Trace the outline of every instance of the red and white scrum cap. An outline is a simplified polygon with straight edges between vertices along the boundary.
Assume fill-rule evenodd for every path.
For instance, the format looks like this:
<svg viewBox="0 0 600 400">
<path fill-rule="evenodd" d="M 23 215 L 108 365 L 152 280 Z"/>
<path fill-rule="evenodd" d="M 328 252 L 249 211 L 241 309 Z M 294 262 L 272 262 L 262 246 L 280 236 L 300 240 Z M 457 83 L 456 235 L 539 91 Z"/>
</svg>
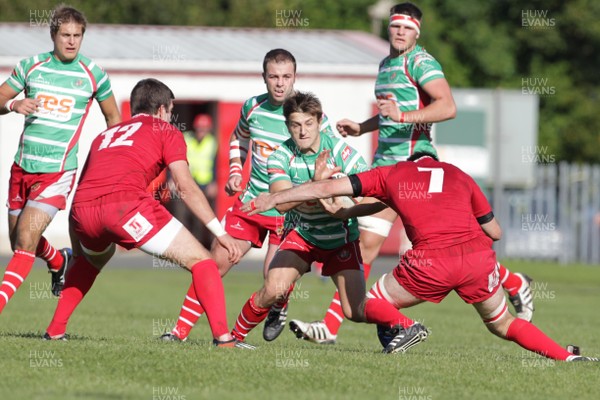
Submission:
<svg viewBox="0 0 600 400">
<path fill-rule="evenodd" d="M 408 15 L 402 14 L 392 14 L 390 18 L 389 26 L 397 26 L 401 25 L 412 28 L 416 30 L 418 35 L 420 32 L 420 22 L 416 19 Z"/>
</svg>

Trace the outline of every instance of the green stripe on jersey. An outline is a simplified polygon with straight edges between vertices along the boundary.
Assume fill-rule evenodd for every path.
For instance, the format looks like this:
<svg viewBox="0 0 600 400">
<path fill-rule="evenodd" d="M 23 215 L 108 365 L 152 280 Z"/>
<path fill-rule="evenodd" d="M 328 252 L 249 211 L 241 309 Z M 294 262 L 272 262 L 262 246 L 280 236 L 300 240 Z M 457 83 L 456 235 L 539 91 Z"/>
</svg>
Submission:
<svg viewBox="0 0 600 400">
<path fill-rule="evenodd" d="M 430 101 L 425 92 L 419 89 L 428 82 L 444 77 L 440 64 L 418 44 L 414 50 L 407 54 L 394 58 L 386 57 L 380 64 L 375 87 L 375 96 L 379 99 L 391 99 L 395 101 L 402 112 L 417 110 L 425 107 Z M 405 160 L 416 151 L 423 150 L 435 151 L 432 146 L 430 132 L 432 124 L 424 124 L 398 123 L 389 118 L 379 115 L 379 134 L 378 147 L 375 153 L 373 166 L 389 165 Z"/>
<path fill-rule="evenodd" d="M 341 166 L 343 171 L 346 175 L 353 174 L 367 170 L 367 164 L 357 151 L 345 143 L 342 139 L 321 133 L 321 139 L 320 148 L 317 154 L 303 155 L 292 139 L 287 140 L 268 158 L 268 166 L 270 183 L 285 180 L 289 181 L 295 186 L 311 180 L 314 175 L 314 166 L 317 156 L 325 149 L 331 149 L 331 158 L 329 162 L 333 166 Z M 294 229 L 307 241 L 323 249 L 334 249 L 359 238 L 358 224 L 356 218 L 343 221 L 335 218 L 325 212 L 318 201 L 311 201 L 302 204 L 286 213 L 284 227 L 286 229 Z"/>
<path fill-rule="evenodd" d="M 260 195 L 260 193 L 269 193 L 269 179 L 267 171 L 267 159 L 282 143 L 290 138 L 283 113 L 283 105 L 276 106 L 269 103 L 267 93 L 250 98 L 244 103 L 236 129 L 252 140 L 252 162 L 249 182 L 241 198 L 244 203 Z M 334 135 L 326 116 L 324 116 L 321 128 L 321 132 Z M 277 210 L 273 209 L 260 214 L 267 216 L 281 216 Z"/>
<path fill-rule="evenodd" d="M 41 102 L 38 111 L 26 117 L 23 133 L 14 161 L 25 170 L 34 173 L 48 173 L 76 169 L 77 163 L 78 139 L 93 96 L 100 102 L 111 96 L 112 92 L 108 75 L 90 59 L 80 54 L 71 62 L 62 63 L 49 52 L 24 59 L 19 62 L 6 82 L 13 89 L 18 92 L 25 90 L 27 97 L 37 99 Z"/>
</svg>

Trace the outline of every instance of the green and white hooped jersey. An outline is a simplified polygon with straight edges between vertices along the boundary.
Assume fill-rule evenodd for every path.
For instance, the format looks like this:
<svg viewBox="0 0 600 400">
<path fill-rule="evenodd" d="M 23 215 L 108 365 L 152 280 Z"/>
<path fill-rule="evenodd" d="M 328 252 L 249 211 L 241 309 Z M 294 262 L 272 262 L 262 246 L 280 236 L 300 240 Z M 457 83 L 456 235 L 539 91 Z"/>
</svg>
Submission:
<svg viewBox="0 0 600 400">
<path fill-rule="evenodd" d="M 113 95 L 108 75 L 90 59 L 80 54 L 71 62 L 64 63 L 56 59 L 50 51 L 20 61 L 6 82 L 12 89 L 18 92 L 25 91 L 26 98 L 38 99 L 41 103 L 38 111 L 26 117 L 23 131 L 14 161 L 27 172 L 36 173 L 50 173 L 76 169 L 77 163 L 78 140 L 86 117 L 94 97 L 100 102 Z"/>
<path fill-rule="evenodd" d="M 331 149 L 331 157 L 329 161 L 331 166 L 341 166 L 343 173 L 347 175 L 367 171 L 367 165 L 360 153 L 348 145 L 342 139 L 321 133 L 321 139 L 320 148 L 317 154 L 306 155 L 302 154 L 292 139 L 287 140 L 269 157 L 268 164 L 270 183 L 287 180 L 296 186 L 311 180 L 314 175 L 314 167 L 317 156 L 325 149 Z M 316 200 L 303 203 L 285 214 L 284 230 L 294 229 L 307 241 L 323 249 L 334 249 L 358 239 L 359 233 L 357 219 L 342 220 L 334 218 L 324 211 L 319 202 Z"/>
<path fill-rule="evenodd" d="M 394 100 L 403 112 L 421 109 L 430 104 L 431 99 L 422 88 L 425 83 L 444 77 L 440 64 L 428 53 L 422 47 L 417 45 L 410 53 L 395 58 L 386 57 L 380 64 L 375 87 L 375 95 L 377 99 L 389 99 Z M 390 118 L 379 115 L 379 132 L 378 147 L 374 156 L 373 166 L 390 165 L 405 160 L 415 152 L 423 150 L 435 151 L 431 142 L 431 124 L 419 123 L 397 123 Z"/>
<path fill-rule="evenodd" d="M 249 98 L 243 105 L 240 118 L 235 131 L 236 136 L 240 143 L 240 150 L 243 160 L 249 149 L 249 142 L 252 141 L 252 150 L 250 179 L 246 188 L 240 198 L 242 202 L 246 202 L 256 197 L 261 193 L 269 193 L 269 177 L 267 171 L 267 161 L 269 157 L 282 143 L 291 137 L 285 122 L 282 105 L 276 106 L 271 104 L 268 100 L 268 93 Z M 334 135 L 326 116 L 324 114 L 320 132 Z M 273 209 L 260 214 L 267 216 L 281 216 L 277 210 Z"/>
</svg>

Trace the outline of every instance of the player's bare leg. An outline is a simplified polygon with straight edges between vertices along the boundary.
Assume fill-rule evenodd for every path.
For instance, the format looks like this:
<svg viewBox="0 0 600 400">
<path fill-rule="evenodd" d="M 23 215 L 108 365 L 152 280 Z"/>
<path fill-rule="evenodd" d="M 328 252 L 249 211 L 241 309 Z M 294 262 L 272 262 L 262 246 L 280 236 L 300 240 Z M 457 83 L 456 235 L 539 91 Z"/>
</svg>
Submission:
<svg viewBox="0 0 600 400">
<path fill-rule="evenodd" d="M 39 208 L 37 204 L 31 205 L 27 204 L 18 215 L 13 214 L 9 214 L 9 234 L 11 238 L 11 243 L 14 253 L 7 266 L 0 288 L 0 313 L 27 277 L 31 270 L 35 259 L 36 249 L 44 231 L 52 219 L 57 210 L 56 208 L 41 204 Z"/>
<path fill-rule="evenodd" d="M 9 236 L 11 247 L 11 248 L 14 252 L 14 246 L 16 239 L 16 227 L 18 220 L 18 216 L 17 211 L 19 214 L 21 210 L 9 210 L 8 218 Z M 11 212 L 15 212 L 12 215 Z"/>
<path fill-rule="evenodd" d="M 335 315 L 336 321 L 345 317 L 356 322 L 366 322 L 365 312 L 366 294 L 364 272 L 359 270 L 344 270 L 337 273 L 331 277 L 337 289 L 331 306 L 325 319 L 331 318 L 331 315 Z M 298 320 L 292 320 L 290 323 L 290 330 L 295 334 L 297 338 L 307 340 L 319 344 L 335 344 L 338 332 L 332 333 L 327 324 L 323 321 L 316 321 L 309 323 Z"/>
<path fill-rule="evenodd" d="M 263 339 L 267 341 L 274 341 L 281 333 L 285 326 L 287 318 L 289 297 L 294 288 L 294 284 L 289 286 L 287 293 L 273 304 L 265 321 L 263 329 Z M 265 260 L 264 269 L 265 280 L 268 273 L 268 269 L 272 259 L 278 247 L 277 245 L 268 244 L 269 246 Z"/>
<path fill-rule="evenodd" d="M 370 272 L 372 263 L 377 257 L 381 247 L 387 237 L 393 223 L 398 216 L 392 209 L 386 209 L 371 216 L 359 218 L 360 240 L 360 247 L 363 260 L 364 280 L 368 279 Z M 343 321 L 343 315 L 339 292 L 336 291 L 322 321 L 311 323 L 315 325 L 314 329 L 319 332 L 322 339 L 317 343 L 335 343 L 336 338 Z M 377 201 L 374 199 L 364 199 L 365 203 Z M 410 244 L 407 237 L 405 240 Z"/>
<path fill-rule="evenodd" d="M 252 295 L 243 307 L 232 332 L 233 336 L 239 340 L 243 341 L 247 335 L 252 329 L 266 318 L 271 306 L 289 294 L 289 288 L 305 273 L 309 270 L 309 264 L 301 258 L 295 253 L 287 250 L 277 251 L 272 261 L 266 278 L 263 287 Z"/>
</svg>

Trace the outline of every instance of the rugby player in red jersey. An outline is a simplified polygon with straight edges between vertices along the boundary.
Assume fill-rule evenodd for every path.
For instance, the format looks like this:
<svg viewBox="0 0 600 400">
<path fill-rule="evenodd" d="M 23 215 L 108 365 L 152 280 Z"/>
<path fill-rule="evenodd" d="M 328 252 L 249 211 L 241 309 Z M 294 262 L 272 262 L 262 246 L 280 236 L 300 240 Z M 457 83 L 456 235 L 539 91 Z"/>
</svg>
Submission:
<svg viewBox="0 0 600 400">
<path fill-rule="evenodd" d="M 92 144 L 74 199 L 70 215 L 70 226 L 75 262 L 67 274 L 65 286 L 51 322 L 44 337 L 48 339 L 64 339 L 68 321 L 77 306 L 91 287 L 100 271 L 113 255 L 117 243 L 127 249 L 138 248 L 149 254 L 167 259 L 191 271 L 196 296 L 206 312 L 214 339 L 214 344 L 220 347 L 251 347 L 232 338 L 228 330 L 223 286 L 216 262 L 210 258 L 210 254 L 179 221 L 174 218 L 146 189 L 151 181 L 166 167 L 171 174 L 182 199 L 196 217 L 200 219 L 217 238 L 218 242 L 228 250 L 231 262 L 238 262 L 242 254 L 240 247 L 224 230 L 214 214 L 201 190 L 196 185 L 189 171 L 183 134 L 170 123 L 174 95 L 166 85 L 156 79 L 144 79 L 136 84 L 131 94 L 131 106 L 133 117 L 99 134 Z"/>
<path fill-rule="evenodd" d="M 501 291 L 499 268 L 491 242 L 501 238 L 501 229 L 486 198 L 472 178 L 451 164 L 439 162 L 433 153 L 420 152 L 412 155 L 407 162 L 400 162 L 394 165 L 377 167 L 372 170 L 337 179 L 312 182 L 270 195 L 262 195 L 246 204 L 243 209 L 251 213 L 260 212 L 284 203 L 342 196 L 360 196 L 375 197 L 396 212 L 402 219 L 414 248 L 406 251 L 393 271 L 381 277 L 368 293 L 370 297 L 385 299 L 400 310 L 427 301 L 438 303 L 453 289 L 467 304 L 472 304 L 490 331 L 501 338 L 515 342 L 524 348 L 549 358 L 566 361 L 598 361 L 598 359 L 574 354 L 563 348 L 528 321 L 512 316 L 508 311 L 505 294 Z M 378 326 L 378 335 L 385 352 L 403 352 L 421 342 L 427 337 L 427 330 L 422 324 L 416 323 L 407 328 Z M 343 219 L 360 215 L 358 206 L 344 208 L 335 203 L 329 210 L 333 215 Z M 325 153 L 315 162 L 322 165 L 329 155 Z M 330 170 L 330 174 L 338 172 L 337 168 Z"/>
<path fill-rule="evenodd" d="M 439 62 L 418 43 L 422 22 L 422 12 L 416 5 L 406 2 L 391 7 L 388 30 L 389 42 L 389 54 L 381 61 L 375 85 L 375 93 L 379 113 L 360 123 L 347 119 L 338 120 L 336 127 L 342 136 L 358 136 L 378 129 L 378 145 L 375 152 L 372 166 L 392 165 L 400 161 L 405 161 L 412 153 L 420 151 L 435 151 L 431 138 L 432 124 L 455 118 L 456 108 L 450 87 Z M 359 219 L 361 250 L 364 262 L 365 279 L 369 278 L 370 264 L 375 260 L 397 217 L 393 210 L 387 209 L 379 213 Z M 303 331 L 306 339 L 320 344 L 334 343 L 343 320 L 339 296 L 337 291 L 322 320 L 309 323 L 296 320 L 292 321 Z M 511 272 L 500 264 L 501 284 L 508 293 L 518 317 L 531 321 L 534 309 L 533 300 L 529 283 L 531 279 L 523 274 Z M 400 254 L 411 247 L 403 227 L 400 231 Z"/>
</svg>

